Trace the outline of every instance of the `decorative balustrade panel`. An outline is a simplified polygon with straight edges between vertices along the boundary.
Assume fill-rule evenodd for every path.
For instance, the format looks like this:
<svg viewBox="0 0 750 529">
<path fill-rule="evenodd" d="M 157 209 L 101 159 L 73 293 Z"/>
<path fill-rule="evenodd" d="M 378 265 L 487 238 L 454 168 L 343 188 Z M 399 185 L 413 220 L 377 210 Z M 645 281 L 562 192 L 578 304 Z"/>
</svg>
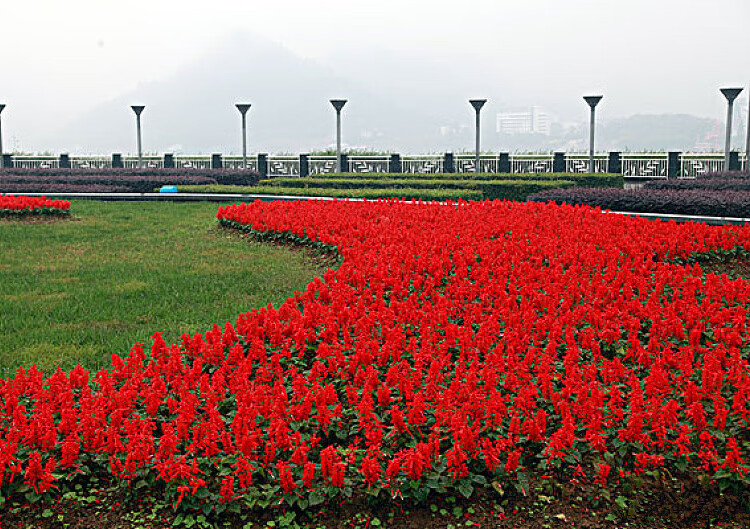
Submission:
<svg viewBox="0 0 750 529">
<path fill-rule="evenodd" d="M 348 160 L 348 171 L 354 173 L 389 173 L 389 156 L 350 156 Z"/>
<path fill-rule="evenodd" d="M 268 175 L 273 176 L 296 176 L 300 175 L 300 161 L 299 157 L 281 156 L 268 156 Z"/>
<path fill-rule="evenodd" d="M 404 173 L 415 174 L 420 174 L 439 173 L 443 172 L 444 159 L 443 156 L 405 156 L 401 158 L 402 172 Z"/>
<path fill-rule="evenodd" d="M 682 154 L 680 162 L 680 168 L 678 176 L 681 178 L 694 178 L 710 172 L 715 172 L 722 171 L 724 166 L 724 157 L 720 155 L 690 154 Z"/>
<path fill-rule="evenodd" d="M 724 171 L 724 156 L 720 153 L 682 153 L 672 159 L 676 166 L 670 166 L 669 155 L 665 153 L 622 153 L 620 157 L 622 176 L 627 177 L 665 178 L 670 174 L 682 178 L 693 178 L 707 173 Z M 510 172 L 518 174 L 549 173 L 556 169 L 552 155 L 525 154 L 510 154 Z M 407 155 L 400 158 L 403 173 L 420 174 L 432 174 L 445 172 L 445 156 L 431 154 L 427 155 Z M 474 155 L 462 154 L 453 156 L 453 170 L 457 173 L 499 173 L 501 157 L 496 155 L 484 155 L 480 157 L 480 167 L 476 169 Z M 390 155 L 353 155 L 348 158 L 344 171 L 355 173 L 388 173 L 390 168 Z M 300 174 L 300 157 L 283 155 L 267 157 L 268 175 L 295 176 Z M 65 160 L 65 156 L 10 156 L 12 167 L 26 169 L 60 168 L 60 162 Z M 71 156 L 67 159 L 72 169 L 102 169 L 112 167 L 112 156 Z M 308 156 L 308 172 L 310 176 L 336 173 L 336 156 Z M 175 168 L 211 169 L 211 157 L 206 155 L 192 156 L 182 155 L 173 158 Z M 589 173 L 587 154 L 573 153 L 565 156 L 564 171 L 574 173 Z M 609 172 L 609 156 L 600 154 L 594 157 L 594 173 Z M 243 169 L 242 156 L 222 156 L 222 166 L 227 169 Z M 143 168 L 164 168 L 164 156 L 143 156 Z M 134 169 L 138 167 L 137 156 L 122 157 L 123 168 Z M 744 151 L 736 158 L 739 170 L 748 171 L 748 162 Z M 258 155 L 248 157 L 248 170 L 259 170 Z"/>
<path fill-rule="evenodd" d="M 227 169 L 236 170 L 244 170 L 243 160 L 241 156 L 227 156 L 222 158 L 222 162 L 223 168 Z M 247 156 L 247 170 L 258 171 L 257 156 Z M 205 168 L 210 168 L 210 160 L 208 160 L 208 164 Z"/>
<path fill-rule="evenodd" d="M 569 173 L 591 173 L 589 166 L 589 159 L 588 155 L 567 155 L 565 161 L 565 171 Z M 595 156 L 593 161 L 594 163 L 594 173 L 604 173 L 608 172 L 608 158 L 605 156 Z"/>
<path fill-rule="evenodd" d="M 668 175 L 668 158 L 666 153 L 654 153 L 656 154 L 638 155 L 623 154 L 621 158 L 622 171 L 623 177 L 662 177 L 666 178 Z"/>
<path fill-rule="evenodd" d="M 211 161 L 210 157 L 174 157 L 174 164 L 175 168 L 194 169 L 211 169 Z M 226 158 L 224 163 L 226 164 Z M 241 158 L 240 161 L 241 164 Z"/>
<path fill-rule="evenodd" d="M 549 173 L 553 172 L 553 156 L 519 155 L 510 155 L 510 164 L 512 173 Z"/>
<path fill-rule="evenodd" d="M 162 157 L 142 157 L 142 168 L 149 169 L 164 168 L 164 161 Z M 138 169 L 138 161 L 137 157 L 135 158 L 128 157 L 123 159 L 123 167 L 129 169 Z"/>
<path fill-rule="evenodd" d="M 322 175 L 336 173 L 336 156 L 310 156 L 308 159 L 308 168 L 310 176 L 317 175 Z"/>
<path fill-rule="evenodd" d="M 59 168 L 59 157 L 49 156 L 44 157 L 42 156 L 36 157 L 28 156 L 13 156 L 13 168 L 32 169 Z"/>
<path fill-rule="evenodd" d="M 479 171 L 475 166 L 476 157 L 472 156 L 466 156 L 463 155 L 454 157 L 454 171 L 457 173 L 472 173 L 476 172 L 483 173 L 499 173 L 499 161 L 497 156 L 480 156 L 479 163 Z"/>
<path fill-rule="evenodd" d="M 104 169 L 113 167 L 111 157 L 99 156 L 101 157 L 71 157 L 69 161 L 71 169 Z"/>
</svg>

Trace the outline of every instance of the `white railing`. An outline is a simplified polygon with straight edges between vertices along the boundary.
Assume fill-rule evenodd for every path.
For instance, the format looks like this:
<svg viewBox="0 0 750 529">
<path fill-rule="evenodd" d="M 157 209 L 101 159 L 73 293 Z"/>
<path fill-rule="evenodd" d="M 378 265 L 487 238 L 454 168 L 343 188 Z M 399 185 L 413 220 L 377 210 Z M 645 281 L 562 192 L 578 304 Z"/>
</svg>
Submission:
<svg viewBox="0 0 750 529">
<path fill-rule="evenodd" d="M 368 156 L 360 155 L 358 156 L 350 156 L 348 159 L 348 171 L 354 173 L 389 173 L 389 156 Z"/>
<path fill-rule="evenodd" d="M 511 154 L 510 159 L 511 173 L 549 173 L 553 172 L 553 157 L 550 155 L 537 155 L 515 154 Z"/>
<path fill-rule="evenodd" d="M 308 169 L 309 175 L 322 175 L 336 173 L 336 155 L 331 156 L 308 156 Z"/>
<path fill-rule="evenodd" d="M 300 175 L 300 160 L 298 156 L 268 156 L 268 175 L 275 176 L 296 176 Z"/>
<path fill-rule="evenodd" d="M 678 177 L 683 178 L 695 178 L 710 172 L 715 172 L 722 171 L 724 167 L 724 156 L 720 154 L 707 154 L 685 153 L 681 155 L 680 167 Z"/>
<path fill-rule="evenodd" d="M 69 159 L 71 169 L 105 169 L 113 167 L 111 157 L 102 156 L 96 157 L 84 157 L 74 156 Z"/>
<path fill-rule="evenodd" d="M 143 156 L 142 159 L 142 168 L 146 169 L 163 168 L 164 166 L 164 161 L 163 157 L 155 156 Z M 138 169 L 138 157 L 127 157 L 123 159 L 123 167 L 129 169 Z"/>
<path fill-rule="evenodd" d="M 59 158 L 55 156 L 13 156 L 13 167 L 27 169 L 50 168 L 59 168 Z"/>
<path fill-rule="evenodd" d="M 675 167 L 669 167 L 669 153 L 620 153 L 621 173 L 626 178 L 666 178 L 669 172 L 679 178 L 695 178 L 703 174 L 724 171 L 724 157 L 722 153 L 679 153 L 679 164 Z M 554 172 L 554 157 L 550 154 L 509 154 L 509 172 L 521 175 Z M 413 174 L 432 174 L 445 172 L 445 156 L 441 154 L 405 155 L 400 157 L 402 172 Z M 453 156 L 453 170 L 457 173 L 499 173 L 501 155 L 480 155 L 480 166 L 476 169 L 474 156 L 468 152 Z M 348 157 L 348 161 L 342 171 L 362 174 L 373 173 L 387 173 L 390 169 L 390 155 L 353 155 Z M 267 158 L 267 174 L 272 175 L 295 176 L 300 174 L 300 157 L 295 155 L 272 155 Z M 12 167 L 26 169 L 58 169 L 65 156 L 30 156 L 12 155 Z M 112 167 L 112 157 L 103 155 L 89 156 L 74 155 L 67 158 L 71 169 L 103 169 Z M 308 174 L 312 176 L 336 173 L 336 155 L 328 156 L 307 156 Z M 175 168 L 211 169 L 212 157 L 208 155 L 181 155 L 173 157 Z M 564 171 L 574 173 L 589 172 L 587 153 L 566 153 Z M 594 172 L 603 173 L 609 170 L 609 156 L 601 153 L 594 157 Z M 147 155 L 143 157 L 143 168 L 164 168 L 164 156 Z M 222 167 L 229 169 L 243 169 L 242 156 L 222 156 Z M 134 169 L 138 167 L 137 157 L 130 155 L 122 158 L 123 168 Z M 738 169 L 748 171 L 748 163 L 745 153 L 741 151 L 738 158 Z M 258 155 L 248 156 L 248 170 L 259 170 Z"/>
<path fill-rule="evenodd" d="M 477 172 L 482 173 L 499 173 L 499 160 L 497 156 L 480 155 L 479 162 L 479 170 L 475 167 L 476 161 L 476 157 L 473 155 L 456 155 L 454 158 L 454 172 L 459 173 L 473 173 Z"/>
<path fill-rule="evenodd" d="M 174 164 L 175 168 L 192 169 L 211 169 L 211 156 L 182 156 L 174 158 Z"/>
<path fill-rule="evenodd" d="M 661 177 L 666 178 L 668 175 L 668 157 L 667 153 L 650 153 L 646 154 L 622 154 L 621 159 L 622 173 L 624 177 Z"/>
<path fill-rule="evenodd" d="M 589 166 L 589 156 L 586 154 L 570 154 L 565 156 L 565 172 L 572 173 L 591 173 Z M 595 155 L 593 162 L 594 162 L 594 173 L 604 173 L 608 172 L 608 156 Z"/>
<path fill-rule="evenodd" d="M 401 160 L 402 172 L 412 174 L 423 174 L 440 173 L 444 171 L 444 157 L 441 155 L 427 155 L 423 156 L 404 156 Z"/>
<path fill-rule="evenodd" d="M 243 161 L 242 156 L 224 156 L 222 159 L 222 165 L 224 169 L 240 170 L 244 169 Z M 247 170 L 257 171 L 258 164 L 257 163 L 257 155 L 249 156 L 248 154 L 247 159 Z M 210 159 L 208 165 L 206 168 L 210 168 Z"/>
</svg>

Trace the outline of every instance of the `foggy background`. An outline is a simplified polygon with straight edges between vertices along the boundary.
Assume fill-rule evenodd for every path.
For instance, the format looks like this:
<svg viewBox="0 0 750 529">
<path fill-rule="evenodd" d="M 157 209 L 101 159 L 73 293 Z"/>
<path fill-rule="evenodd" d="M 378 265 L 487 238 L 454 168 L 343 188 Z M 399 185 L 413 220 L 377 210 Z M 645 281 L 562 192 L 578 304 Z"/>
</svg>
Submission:
<svg viewBox="0 0 750 529">
<path fill-rule="evenodd" d="M 292 153 L 329 149 L 335 141 L 335 115 L 328 99 L 348 98 L 342 117 L 345 148 L 411 153 L 473 150 L 474 115 L 468 98 L 488 98 L 482 113 L 482 147 L 487 151 L 582 150 L 588 148 L 588 108 L 581 95 L 604 94 L 597 110 L 597 150 L 721 150 L 726 104 L 719 87 L 746 87 L 735 105 L 733 148 L 744 149 L 750 67 L 750 2 L 746 0 L 654 0 L 396 1 L 277 1 L 68 0 L 5 2 L 0 13 L 0 97 L 4 151 L 88 154 L 135 151 L 135 120 L 130 104 L 146 104 L 142 118 L 145 153 L 241 153 L 239 101 L 253 104 L 248 116 L 249 152 Z M 497 114 L 537 113 L 537 130 L 503 132 Z"/>
</svg>

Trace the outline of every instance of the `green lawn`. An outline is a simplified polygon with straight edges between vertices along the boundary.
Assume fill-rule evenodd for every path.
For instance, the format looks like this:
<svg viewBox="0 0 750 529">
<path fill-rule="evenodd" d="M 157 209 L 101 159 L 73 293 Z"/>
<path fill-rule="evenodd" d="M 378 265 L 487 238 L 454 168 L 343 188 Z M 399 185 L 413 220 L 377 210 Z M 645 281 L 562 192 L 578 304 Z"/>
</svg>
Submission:
<svg viewBox="0 0 750 529">
<path fill-rule="evenodd" d="M 0 378 L 12 374 L 20 364 L 29 367 L 33 364 L 48 372 L 58 367 L 68 370 L 78 363 L 91 370 L 110 363 L 112 353 L 125 354 L 137 340 L 150 346 L 150 336 L 159 330 L 168 343 L 178 341 L 182 333 L 204 332 L 215 322 L 235 321 L 237 314 L 272 303 L 276 305 L 295 290 L 303 290 L 308 282 L 325 270 L 302 252 L 250 241 L 216 228 L 217 203 L 121 202 L 76 201 L 71 205 L 71 219 L 46 223 L 0 220 Z"/>
</svg>

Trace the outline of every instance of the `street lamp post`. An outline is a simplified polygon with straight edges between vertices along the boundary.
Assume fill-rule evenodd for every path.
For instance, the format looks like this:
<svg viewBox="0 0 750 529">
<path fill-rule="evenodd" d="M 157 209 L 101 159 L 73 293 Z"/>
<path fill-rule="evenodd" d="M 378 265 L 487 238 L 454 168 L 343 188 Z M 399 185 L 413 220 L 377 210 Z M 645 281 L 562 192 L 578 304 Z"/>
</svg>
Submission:
<svg viewBox="0 0 750 529">
<path fill-rule="evenodd" d="M 137 136 L 138 167 L 140 170 L 142 167 L 142 152 L 141 129 L 141 123 L 140 118 L 141 114 L 145 107 L 146 106 L 140 105 L 132 105 L 131 108 L 134 112 L 136 116 Z"/>
<path fill-rule="evenodd" d="M 242 126 L 242 149 L 243 169 L 246 170 L 247 168 L 247 138 L 246 119 L 246 115 L 252 104 L 239 104 L 239 103 L 235 105 L 241 114 Z"/>
<path fill-rule="evenodd" d="M 583 96 L 584 99 L 590 107 L 590 118 L 589 151 L 589 171 L 594 174 L 594 160 L 595 138 L 595 108 L 603 97 L 604 96 L 599 95 L 597 96 Z"/>
<path fill-rule="evenodd" d="M 726 133 L 725 144 L 724 171 L 729 171 L 731 140 L 732 123 L 733 111 L 733 104 L 735 99 L 741 92 L 744 88 L 722 88 L 720 90 L 727 100 L 728 103 L 727 110 Z"/>
<path fill-rule="evenodd" d="M 483 106 L 487 101 L 486 99 L 473 99 L 475 100 L 468 100 L 475 110 L 475 173 L 478 173 L 480 169 L 480 111 Z"/>
<path fill-rule="evenodd" d="M 0 122 L 0 169 L 4 167 L 3 154 L 2 140 L 2 136 L 1 121 Z M 5 107 L 5 104 L 0 104 L 0 115 Z"/>
<path fill-rule="evenodd" d="M 746 135 L 745 158 L 745 171 L 750 173 L 750 94 L 748 97 L 748 115 L 746 123 Z"/>
<path fill-rule="evenodd" d="M 331 99 L 330 102 L 336 110 L 336 119 L 337 141 L 337 152 L 336 169 L 337 173 L 342 173 L 341 162 L 341 111 L 347 101 L 343 99 Z"/>
</svg>

